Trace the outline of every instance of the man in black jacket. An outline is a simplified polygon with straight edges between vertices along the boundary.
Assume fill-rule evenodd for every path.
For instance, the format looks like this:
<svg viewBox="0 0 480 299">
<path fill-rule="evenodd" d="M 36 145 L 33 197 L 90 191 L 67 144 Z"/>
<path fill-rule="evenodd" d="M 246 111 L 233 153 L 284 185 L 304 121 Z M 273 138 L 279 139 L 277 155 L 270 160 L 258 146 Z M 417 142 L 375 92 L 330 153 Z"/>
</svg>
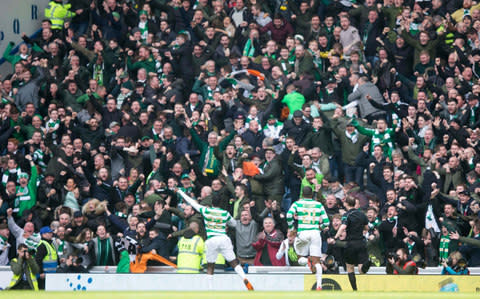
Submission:
<svg viewBox="0 0 480 299">
<path fill-rule="evenodd" d="M 258 121 L 254 120 L 253 120 L 249 122 L 249 127 L 248 129 L 242 136 L 246 143 L 251 146 L 254 150 L 258 152 L 261 148 L 262 146 L 262 142 L 265 137 L 262 131 L 259 130 L 259 125 Z"/>
<path fill-rule="evenodd" d="M 373 65 L 375 61 L 377 50 L 378 43 L 376 39 L 382 34 L 383 23 L 379 17 L 377 10 L 371 9 L 368 13 L 368 21 L 364 24 L 364 28 L 362 32 L 363 42 L 365 46 L 365 54 L 367 61 Z"/>
<path fill-rule="evenodd" d="M 186 31 L 180 31 L 176 38 L 176 45 L 164 54 L 173 63 L 174 60 L 179 63 L 174 68 L 178 78 L 182 78 L 184 80 L 186 89 L 184 94 L 189 96 L 194 80 L 194 75 L 192 66 L 193 64 L 193 59 L 192 54 L 193 50 Z"/>
<path fill-rule="evenodd" d="M 150 242 L 151 243 L 144 247 L 140 247 L 140 253 L 145 253 L 152 252 L 161 256 L 168 259 L 169 255 L 167 243 L 165 235 L 158 229 L 154 228 L 149 231 L 149 236 Z"/>
<path fill-rule="evenodd" d="M 294 137 L 296 144 L 302 144 L 306 136 L 310 129 L 310 125 L 306 123 L 303 118 L 303 114 L 299 109 L 293 113 L 293 119 L 286 121 L 282 130 L 280 134 L 282 135 Z"/>
</svg>

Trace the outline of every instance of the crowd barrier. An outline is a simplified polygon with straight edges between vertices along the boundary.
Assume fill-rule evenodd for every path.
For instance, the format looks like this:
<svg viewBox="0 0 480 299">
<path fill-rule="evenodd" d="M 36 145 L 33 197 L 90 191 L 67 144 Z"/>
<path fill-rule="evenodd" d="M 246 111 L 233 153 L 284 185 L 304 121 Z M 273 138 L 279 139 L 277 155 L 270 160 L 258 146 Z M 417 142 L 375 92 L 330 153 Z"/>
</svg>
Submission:
<svg viewBox="0 0 480 299">
<path fill-rule="evenodd" d="M 210 290 L 221 291 L 246 291 L 245 287 L 239 276 L 233 273 L 227 274 L 215 274 L 213 281 L 213 289 L 209 289 L 206 274 L 147 274 L 51 274 L 47 275 L 46 290 L 51 291 L 176 291 L 206 291 Z M 359 291 L 395 291 L 436 292 L 443 291 L 474 292 L 480 293 L 480 276 L 454 276 L 432 275 L 401 276 L 397 275 L 357 275 L 357 283 Z M 314 274 L 286 273 L 284 274 L 248 274 L 249 279 L 257 291 L 304 291 L 316 289 L 316 279 Z M 323 290 L 352 291 L 347 275 L 338 275 L 323 275 Z"/>
</svg>

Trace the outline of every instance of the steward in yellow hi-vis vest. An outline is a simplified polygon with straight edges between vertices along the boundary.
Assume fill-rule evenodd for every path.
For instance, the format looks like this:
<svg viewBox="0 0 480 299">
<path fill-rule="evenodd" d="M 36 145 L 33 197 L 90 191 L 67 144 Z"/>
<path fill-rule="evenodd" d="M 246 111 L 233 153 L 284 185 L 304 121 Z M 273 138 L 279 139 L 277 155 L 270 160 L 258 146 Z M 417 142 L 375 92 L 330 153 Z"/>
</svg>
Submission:
<svg viewBox="0 0 480 299">
<path fill-rule="evenodd" d="M 10 283 L 6 289 L 13 289 L 17 290 L 22 289 L 28 289 L 38 291 L 39 289 L 37 280 L 36 276 L 39 272 L 39 266 L 31 255 L 28 251 L 28 247 L 24 244 L 20 244 L 17 249 L 18 257 L 11 260 L 11 264 L 10 266 L 13 273 L 12 279 Z"/>
<path fill-rule="evenodd" d="M 192 230 L 190 229 L 185 232 L 183 237 L 181 237 L 177 245 L 179 250 L 177 258 L 177 273 L 199 273 L 201 269 L 201 265 L 202 259 L 204 252 L 205 247 L 203 239 L 197 234 Z"/>
<path fill-rule="evenodd" d="M 62 30 L 65 20 L 65 19 L 74 17 L 75 13 L 70 11 L 71 4 L 62 4 L 62 0 L 54 0 L 49 2 L 48 6 L 44 9 L 45 17 L 50 20 L 52 24 L 51 28 L 54 30 Z"/>
</svg>

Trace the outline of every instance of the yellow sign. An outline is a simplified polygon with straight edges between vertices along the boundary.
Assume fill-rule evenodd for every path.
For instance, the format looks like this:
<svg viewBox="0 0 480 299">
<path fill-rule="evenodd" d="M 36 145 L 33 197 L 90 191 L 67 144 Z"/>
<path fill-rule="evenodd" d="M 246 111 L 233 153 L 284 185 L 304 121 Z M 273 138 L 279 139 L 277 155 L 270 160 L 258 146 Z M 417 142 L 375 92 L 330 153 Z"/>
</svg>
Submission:
<svg viewBox="0 0 480 299">
<path fill-rule="evenodd" d="M 403 275 L 356 275 L 357 286 L 359 291 L 420 291 L 424 292 L 453 291 L 457 290 L 461 292 L 480 292 L 480 276 L 458 276 L 436 275 L 411 275 L 407 276 Z M 322 286 L 323 290 L 343 290 L 352 291 L 347 275 L 323 275 Z M 316 288 L 316 279 L 314 275 L 305 275 L 304 284 L 305 290 L 312 290 Z"/>
</svg>

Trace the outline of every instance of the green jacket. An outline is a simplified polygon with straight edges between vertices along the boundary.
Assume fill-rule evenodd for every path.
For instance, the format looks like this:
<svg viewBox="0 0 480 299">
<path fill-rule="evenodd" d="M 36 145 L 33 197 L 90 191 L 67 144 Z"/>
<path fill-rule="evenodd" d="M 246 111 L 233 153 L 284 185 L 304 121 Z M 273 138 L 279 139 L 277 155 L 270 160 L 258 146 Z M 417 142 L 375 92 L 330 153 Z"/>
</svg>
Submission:
<svg viewBox="0 0 480 299">
<path fill-rule="evenodd" d="M 285 95 L 281 102 L 287 105 L 290 111 L 289 115 L 289 119 L 293 118 L 293 113 L 298 110 L 301 110 L 303 105 L 305 102 L 305 98 L 302 94 L 297 92 L 297 91 L 292 92 L 292 93 Z"/>
<path fill-rule="evenodd" d="M 141 68 L 142 68 L 146 69 L 147 73 L 156 73 L 155 62 L 155 60 L 151 57 L 144 61 L 141 61 L 141 60 L 134 63 L 131 62 L 131 57 L 128 57 L 127 60 L 127 66 L 130 71 L 135 71 Z"/>
<path fill-rule="evenodd" d="M 411 36 L 408 32 L 404 31 L 402 31 L 401 35 L 405 40 L 406 43 L 410 45 L 415 49 L 414 52 L 414 59 L 413 66 L 417 65 L 420 61 L 420 60 L 419 56 L 422 51 L 427 51 L 430 55 L 430 57 L 436 57 L 436 53 L 438 45 L 442 39 L 439 35 L 435 40 L 431 40 L 425 45 L 421 45 L 419 41 Z"/>
<path fill-rule="evenodd" d="M 293 12 L 296 16 L 293 22 L 296 28 L 296 32 L 300 34 L 305 38 L 306 38 L 309 31 L 312 17 L 317 14 L 317 10 L 321 0 L 314 0 L 313 6 L 309 7 L 303 15 L 298 7 L 300 2 L 292 1 L 288 1 L 288 6 Z"/>
<path fill-rule="evenodd" d="M 313 75 L 315 67 L 314 63 L 313 62 L 313 58 L 309 51 L 305 51 L 304 57 L 300 58 L 297 57 L 298 63 L 298 75 L 300 75 L 306 73 Z"/>
<path fill-rule="evenodd" d="M 19 217 L 23 215 L 23 211 L 30 209 L 34 206 L 36 202 L 37 192 L 37 182 L 38 174 L 37 169 L 35 165 L 34 165 L 32 166 L 31 167 L 31 173 L 27 187 L 29 192 L 30 200 L 20 200 L 19 205 L 19 210 L 18 215 Z"/>
<path fill-rule="evenodd" d="M 205 173 L 210 177 L 217 177 L 219 172 L 220 162 L 215 155 L 215 150 L 220 152 L 224 151 L 229 142 L 233 139 L 236 134 L 236 131 L 232 131 L 229 136 L 228 136 L 221 141 L 218 146 L 214 147 L 210 153 L 209 151 L 209 147 L 208 143 L 202 140 L 198 135 L 194 128 L 191 128 L 190 130 L 192 137 L 194 143 L 200 151 L 199 169 L 204 170 L 204 166 L 205 160 L 207 154 L 211 154 L 210 159 L 213 159 L 211 167 L 211 172 Z"/>
<path fill-rule="evenodd" d="M 453 185 L 455 189 L 458 185 L 466 183 L 465 182 L 465 177 L 461 168 L 459 168 L 455 171 L 453 173 L 451 169 L 449 173 L 447 173 L 446 169 L 442 167 L 443 168 L 437 168 L 436 170 L 440 175 L 444 176 L 443 193 L 448 194 L 450 185 L 453 184 Z"/>
<path fill-rule="evenodd" d="M 76 99 L 76 102 L 81 104 L 83 105 L 88 101 L 90 100 L 90 96 L 86 93 Z M 104 104 L 103 101 L 103 99 L 95 92 L 91 94 L 93 95 L 92 96 L 99 101 L 100 104 Z"/>
<path fill-rule="evenodd" d="M 383 6 L 382 11 L 385 16 L 387 20 L 387 26 L 391 28 L 395 28 L 396 26 L 396 19 L 398 15 L 402 13 L 403 8 L 401 7 L 389 6 L 391 7 L 384 7 Z"/>
<path fill-rule="evenodd" d="M 62 90 L 63 102 L 63 103 L 65 107 L 71 107 L 73 111 L 78 113 L 79 112 L 83 109 L 83 106 L 79 103 L 77 102 L 77 98 L 84 94 L 80 91 L 80 86 L 79 88 L 75 94 L 71 94 L 67 89 Z"/>
<path fill-rule="evenodd" d="M 313 191 L 314 190 L 315 192 L 315 184 L 310 183 L 306 178 L 307 177 L 304 177 L 301 182 L 300 193 L 300 198 L 304 197 L 303 196 L 303 188 L 307 186 L 311 187 Z M 322 182 L 324 177 L 322 174 L 318 174 L 317 172 L 316 176 L 317 184 L 322 184 Z M 321 192 L 318 192 L 317 194 L 317 198 L 322 198 Z"/>
<path fill-rule="evenodd" d="M 205 101 L 213 98 L 213 94 L 217 89 L 221 91 L 221 88 L 218 84 L 215 90 L 213 90 L 206 84 L 202 81 L 197 79 L 194 84 L 192 88 L 192 91 L 202 96 L 203 101 Z"/>
<path fill-rule="evenodd" d="M 263 184 L 264 188 L 264 192 L 267 197 L 269 196 L 282 195 L 284 194 L 284 183 L 283 168 L 279 159 L 275 157 L 273 160 L 263 167 L 263 174 L 254 175 L 254 179 L 258 181 Z"/>
<path fill-rule="evenodd" d="M 264 100 L 253 99 L 246 97 L 241 96 L 240 95 L 239 100 L 246 104 L 250 106 L 252 105 L 256 105 L 257 109 L 260 111 L 266 111 L 266 110 L 273 100 L 273 98 L 269 95 L 268 94 Z"/>
<path fill-rule="evenodd" d="M 433 165 L 430 165 L 426 162 L 420 157 L 414 153 L 411 147 L 409 147 L 408 152 L 408 159 L 417 165 L 420 166 L 421 173 L 420 176 L 417 177 L 419 185 L 422 184 L 424 177 L 424 173 L 427 169 L 429 167 L 434 168 Z M 413 174 L 416 175 L 416 172 Z"/>
<path fill-rule="evenodd" d="M 16 62 L 17 63 L 22 60 L 22 57 L 18 54 L 11 54 L 12 50 L 15 45 L 13 42 L 10 42 L 7 46 L 3 54 L 3 58 L 7 61 L 11 63 L 14 72 Z M 40 52 L 45 52 L 35 43 L 34 42 L 32 49 L 35 51 Z"/>
<path fill-rule="evenodd" d="M 18 133 L 17 130 L 13 130 L 11 136 L 20 142 L 24 142 L 25 140 L 26 131 L 24 130 L 25 126 L 21 117 L 18 117 L 17 121 L 15 122 L 13 119 L 9 118 L 10 124 L 10 128 L 14 128 L 16 126 L 20 126 L 21 129 Z"/>
</svg>

